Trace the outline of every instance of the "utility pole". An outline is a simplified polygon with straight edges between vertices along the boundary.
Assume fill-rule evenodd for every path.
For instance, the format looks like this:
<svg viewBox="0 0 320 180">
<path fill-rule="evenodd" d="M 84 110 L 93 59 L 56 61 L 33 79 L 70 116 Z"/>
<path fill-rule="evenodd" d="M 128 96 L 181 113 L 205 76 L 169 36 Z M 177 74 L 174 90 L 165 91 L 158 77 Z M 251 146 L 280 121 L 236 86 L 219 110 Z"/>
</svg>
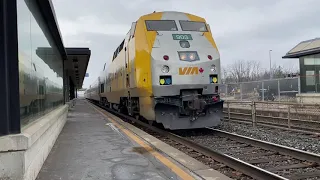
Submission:
<svg viewBox="0 0 320 180">
<path fill-rule="evenodd" d="M 270 79 L 272 79 L 272 73 L 271 60 L 271 51 L 273 50 L 269 50 L 269 54 L 270 68 Z"/>
</svg>

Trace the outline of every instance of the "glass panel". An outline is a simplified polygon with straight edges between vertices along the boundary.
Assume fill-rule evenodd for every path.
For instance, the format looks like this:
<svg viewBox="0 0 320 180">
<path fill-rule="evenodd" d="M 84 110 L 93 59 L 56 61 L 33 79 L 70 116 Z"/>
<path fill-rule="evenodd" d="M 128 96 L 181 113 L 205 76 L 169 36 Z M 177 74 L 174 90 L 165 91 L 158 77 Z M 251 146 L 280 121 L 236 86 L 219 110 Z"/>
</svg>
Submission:
<svg viewBox="0 0 320 180">
<path fill-rule="evenodd" d="M 177 31 L 177 27 L 175 21 L 173 20 L 146 20 L 145 23 L 146 21 L 147 30 L 150 31 Z"/>
<path fill-rule="evenodd" d="M 315 75 L 314 77 L 315 72 L 313 71 L 306 71 L 306 85 L 308 86 L 312 85 L 311 86 L 315 85 Z"/>
<path fill-rule="evenodd" d="M 186 21 L 185 21 L 180 21 L 180 24 L 183 31 L 195 31 L 206 32 L 208 31 L 205 23 L 203 22 Z"/>
<path fill-rule="evenodd" d="M 17 3 L 18 33 L 19 63 L 19 82 L 20 106 L 21 124 L 23 126 L 35 120 L 52 110 L 56 107 L 64 103 L 63 94 L 63 70 L 62 59 L 57 49 L 54 45 L 53 40 L 48 37 L 48 33 L 44 21 L 40 15 L 36 5 L 35 6 L 36 1 L 26 0 L 18 0 Z"/>
<path fill-rule="evenodd" d="M 308 56 L 310 57 L 305 57 L 304 60 L 304 65 L 320 65 L 320 57 L 316 57 L 314 56 L 312 57 Z"/>
<path fill-rule="evenodd" d="M 320 69 L 318 72 L 318 76 L 316 86 L 316 93 L 319 93 L 320 91 Z"/>
</svg>

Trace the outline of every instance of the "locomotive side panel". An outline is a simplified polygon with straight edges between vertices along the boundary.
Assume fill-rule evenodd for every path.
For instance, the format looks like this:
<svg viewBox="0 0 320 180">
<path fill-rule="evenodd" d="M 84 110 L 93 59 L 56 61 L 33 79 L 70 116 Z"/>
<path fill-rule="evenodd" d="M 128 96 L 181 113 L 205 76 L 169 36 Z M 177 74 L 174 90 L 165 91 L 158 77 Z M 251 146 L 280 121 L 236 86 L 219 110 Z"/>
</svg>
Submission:
<svg viewBox="0 0 320 180">
<path fill-rule="evenodd" d="M 160 13 L 154 13 L 143 16 L 137 21 L 136 29 L 135 34 L 135 39 L 136 55 L 134 63 L 135 64 L 136 82 L 136 87 L 131 94 L 134 96 L 139 97 L 139 109 L 140 115 L 149 120 L 155 120 L 155 115 L 153 109 L 153 105 L 154 107 L 153 100 L 152 81 L 151 60 L 152 62 L 151 52 L 152 54 L 153 45 L 157 35 L 157 32 L 153 31 L 147 31 L 145 23 L 145 20 L 161 20 L 163 13 L 159 12 Z"/>
<path fill-rule="evenodd" d="M 121 97 L 125 96 L 125 88 L 126 90 L 125 81 L 126 77 L 125 66 L 125 58 L 126 54 L 124 44 L 124 40 L 117 49 L 115 53 L 116 53 L 116 57 L 113 59 L 112 57 L 112 61 L 107 70 L 108 76 L 108 83 L 106 93 L 105 95 L 108 101 L 108 102 L 112 103 L 119 104 L 120 100 L 120 96 Z"/>
</svg>

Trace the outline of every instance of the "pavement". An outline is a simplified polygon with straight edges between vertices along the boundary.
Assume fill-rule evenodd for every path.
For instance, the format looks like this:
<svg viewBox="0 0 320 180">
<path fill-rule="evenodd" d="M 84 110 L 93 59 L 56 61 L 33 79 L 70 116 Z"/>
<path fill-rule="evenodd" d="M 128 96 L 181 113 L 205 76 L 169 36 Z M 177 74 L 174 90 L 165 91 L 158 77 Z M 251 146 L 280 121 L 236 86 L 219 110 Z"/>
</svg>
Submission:
<svg viewBox="0 0 320 180">
<path fill-rule="evenodd" d="M 126 135 L 111 123 L 108 118 L 99 113 L 84 100 L 77 100 L 75 106 L 69 110 L 66 124 L 58 138 L 36 179 L 41 180 L 88 180 L 111 179 L 134 180 L 140 180 L 144 179 L 157 180 L 168 179 L 172 180 L 177 179 L 183 179 L 174 172 L 172 167 L 162 162 L 151 153 L 148 153 L 144 148 L 131 138 Z"/>
</svg>

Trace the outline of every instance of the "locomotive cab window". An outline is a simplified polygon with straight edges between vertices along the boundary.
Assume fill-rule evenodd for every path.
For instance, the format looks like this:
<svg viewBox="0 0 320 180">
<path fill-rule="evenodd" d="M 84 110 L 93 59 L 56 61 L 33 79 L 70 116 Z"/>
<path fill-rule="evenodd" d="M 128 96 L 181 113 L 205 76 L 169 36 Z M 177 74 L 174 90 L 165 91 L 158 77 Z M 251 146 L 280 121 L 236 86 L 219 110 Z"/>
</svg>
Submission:
<svg viewBox="0 0 320 180">
<path fill-rule="evenodd" d="M 177 26 L 174 20 L 147 20 L 145 21 L 146 25 L 148 31 L 178 31 Z"/>
<path fill-rule="evenodd" d="M 208 30 L 205 23 L 203 22 L 187 21 L 180 20 L 179 22 L 180 22 L 181 29 L 184 31 L 195 31 L 204 32 L 208 32 Z"/>
</svg>

